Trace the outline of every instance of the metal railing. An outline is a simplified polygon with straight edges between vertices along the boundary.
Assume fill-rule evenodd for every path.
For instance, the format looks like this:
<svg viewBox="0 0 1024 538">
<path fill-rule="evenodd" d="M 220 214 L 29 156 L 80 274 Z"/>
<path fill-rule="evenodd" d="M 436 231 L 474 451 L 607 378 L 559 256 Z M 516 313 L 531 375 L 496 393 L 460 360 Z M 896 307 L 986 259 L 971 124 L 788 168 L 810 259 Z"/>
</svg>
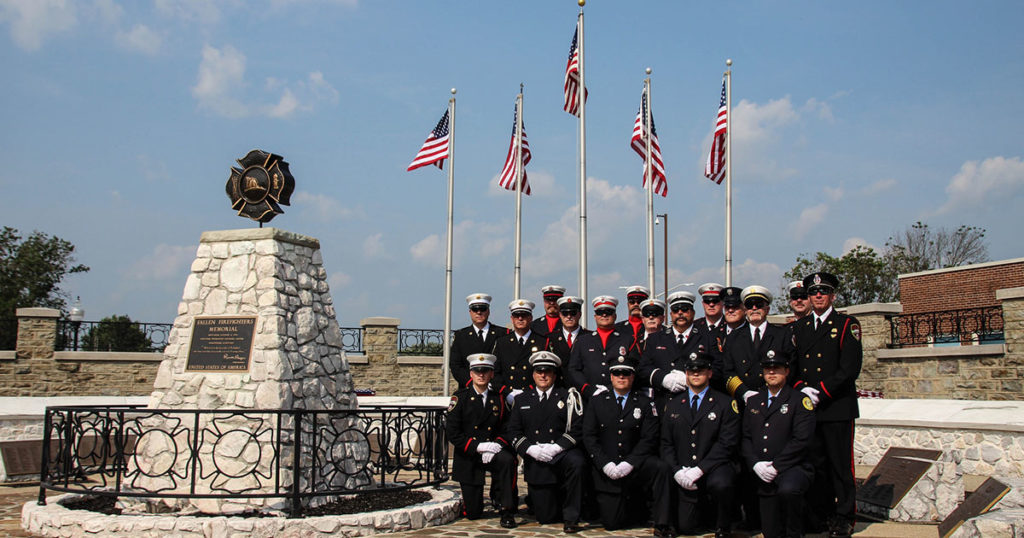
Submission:
<svg viewBox="0 0 1024 538">
<path fill-rule="evenodd" d="M 39 504 L 45 504 L 46 490 L 111 497 L 195 499 L 239 499 L 276 498 L 286 500 L 290 516 L 299 517 L 310 499 L 363 492 L 413 488 L 436 485 L 448 480 L 448 444 L 444 427 L 444 407 L 405 407 L 380 405 L 341 411 L 277 410 L 188 410 L 148 409 L 138 406 L 68 406 L 46 408 Z M 293 435 L 297 423 L 301 435 Z"/>
<path fill-rule="evenodd" d="M 973 345 L 1000 342 L 1004 340 L 1003 313 L 1001 305 L 977 308 L 941 311 L 886 316 L 890 324 L 891 342 L 888 347 L 895 348 L 931 345 Z"/>
<path fill-rule="evenodd" d="M 343 351 L 350 353 L 355 353 L 359 354 L 364 353 L 363 343 L 364 329 L 361 327 L 340 327 L 342 346 Z"/>
<path fill-rule="evenodd" d="M 162 352 L 166 346 L 173 324 L 167 323 L 149 323 L 113 321 L 86 321 L 76 322 L 65 319 L 57 320 L 55 351 L 100 351 L 123 352 Z"/>
<path fill-rule="evenodd" d="M 398 354 L 405 355 L 438 356 L 443 355 L 444 337 L 444 330 L 422 329 L 400 329 L 398 331 Z"/>
<path fill-rule="evenodd" d="M 18 318 L 0 318 L 0 350 L 15 350 L 16 348 L 18 325 Z"/>
</svg>

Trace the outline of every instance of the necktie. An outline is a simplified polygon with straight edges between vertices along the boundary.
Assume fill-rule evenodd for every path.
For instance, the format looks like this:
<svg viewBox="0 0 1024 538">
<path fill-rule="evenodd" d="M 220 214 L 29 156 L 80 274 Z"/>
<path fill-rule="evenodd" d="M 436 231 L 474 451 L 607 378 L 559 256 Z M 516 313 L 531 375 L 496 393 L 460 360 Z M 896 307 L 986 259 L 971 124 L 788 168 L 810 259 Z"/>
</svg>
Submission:
<svg viewBox="0 0 1024 538">
<path fill-rule="evenodd" d="M 618 396 L 617 399 L 618 404 L 621 410 L 622 409 L 624 408 L 624 403 L 625 397 L 623 396 Z"/>
<path fill-rule="evenodd" d="M 518 340 L 520 345 L 525 345 L 525 338 L 521 337 Z"/>
<path fill-rule="evenodd" d="M 698 395 L 694 395 L 692 398 L 691 403 L 691 413 L 695 415 L 698 408 Z"/>
<path fill-rule="evenodd" d="M 755 329 L 753 341 L 753 345 L 756 350 L 758 348 L 761 341 L 760 332 L 760 327 L 759 327 Z"/>
<path fill-rule="evenodd" d="M 767 407 L 770 408 L 773 402 L 774 398 L 774 397 L 769 395 L 768 399 L 767 400 Z"/>
<path fill-rule="evenodd" d="M 685 336 L 684 334 L 680 334 L 678 335 L 677 336 L 677 344 L 681 345 L 685 344 Z"/>
<path fill-rule="evenodd" d="M 818 330 L 820 326 L 821 322 L 820 317 L 819 319 L 816 315 L 815 317 L 815 330 Z"/>
<path fill-rule="evenodd" d="M 572 341 L 572 333 L 570 332 L 571 333 L 567 333 L 567 339 L 566 339 L 568 347 L 571 349 L 572 347 L 573 342 Z"/>
<path fill-rule="evenodd" d="M 542 403 L 546 402 L 547 397 L 547 393 L 546 392 L 542 392 L 540 398 L 540 402 Z"/>
<path fill-rule="evenodd" d="M 484 330 L 478 330 L 477 333 L 478 337 L 482 340 L 485 340 L 485 335 L 483 331 Z"/>
</svg>

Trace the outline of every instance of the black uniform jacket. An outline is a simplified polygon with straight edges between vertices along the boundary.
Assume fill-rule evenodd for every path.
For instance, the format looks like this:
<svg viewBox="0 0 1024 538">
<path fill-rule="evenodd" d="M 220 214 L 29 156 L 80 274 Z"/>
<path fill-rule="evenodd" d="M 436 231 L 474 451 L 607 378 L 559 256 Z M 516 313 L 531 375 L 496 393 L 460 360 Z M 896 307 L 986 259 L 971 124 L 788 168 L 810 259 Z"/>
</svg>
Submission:
<svg viewBox="0 0 1024 538">
<path fill-rule="evenodd" d="M 453 479 L 459 482 L 466 482 L 480 485 L 484 483 L 485 471 L 480 454 L 476 453 L 480 442 L 498 442 L 506 447 L 510 444 L 499 434 L 508 416 L 503 397 L 494 390 L 489 389 L 486 394 L 486 405 L 482 405 L 481 398 L 472 387 L 459 389 L 453 396 L 446 417 L 446 433 L 454 448 L 453 463 Z"/>
<path fill-rule="evenodd" d="M 546 337 L 538 335 L 532 332 L 528 335 L 525 344 L 519 344 L 518 335 L 513 331 L 507 335 L 499 337 L 495 346 L 493 353 L 497 358 L 492 386 L 499 388 L 503 394 L 513 389 L 523 390 L 532 384 L 532 369 L 529 363 L 529 358 L 534 352 L 546 350 Z"/>
<path fill-rule="evenodd" d="M 655 392 L 664 390 L 662 383 L 664 376 L 674 370 L 684 371 L 684 366 L 690 354 L 701 350 L 703 344 L 702 333 L 695 325 L 691 330 L 689 336 L 684 344 L 678 344 L 674 330 L 670 327 L 648 338 L 639 362 L 639 383 L 654 388 Z"/>
<path fill-rule="evenodd" d="M 691 412 L 689 390 L 680 393 L 669 400 L 661 419 L 660 457 L 670 466 L 673 473 L 683 467 L 699 467 L 706 475 L 719 466 L 732 464 L 738 454 L 741 432 L 741 421 L 736 402 L 723 393 L 709 388 L 695 414 Z"/>
<path fill-rule="evenodd" d="M 813 466 L 810 461 L 808 451 L 814 434 L 816 422 L 814 408 L 809 397 L 785 384 L 770 408 L 766 408 L 768 393 L 767 386 L 750 398 L 744 411 L 743 422 L 743 437 L 741 447 L 743 459 L 749 470 L 759 461 L 771 461 L 775 469 L 781 473 L 793 467 L 800 467 L 809 473 L 813 473 Z"/>
<path fill-rule="evenodd" d="M 729 334 L 724 349 L 724 374 L 726 387 L 729 394 L 742 402 L 742 396 L 748 391 L 756 391 L 765 385 L 762 374 L 763 370 L 759 362 L 765 358 L 770 349 L 776 356 L 786 358 L 787 363 L 791 362 L 794 350 L 791 340 L 787 338 L 788 330 L 784 327 L 765 322 L 760 327 L 762 331 L 760 343 L 757 349 L 754 348 L 749 323 Z"/>
<path fill-rule="evenodd" d="M 556 318 L 556 323 L 553 331 L 548 331 L 548 322 L 546 313 L 539 318 L 533 320 L 531 324 L 531 331 L 541 336 L 548 336 L 551 334 L 555 334 L 561 331 L 562 326 L 560 318 Z"/>
<path fill-rule="evenodd" d="M 583 417 L 578 393 L 562 387 L 552 387 L 550 395 L 544 403 L 540 402 L 536 389 L 532 385 L 515 399 L 506 428 L 506 439 L 510 440 L 514 448 L 524 459 L 524 477 L 529 484 L 551 484 L 557 482 L 557 474 L 548 463 L 541 463 L 527 456 L 527 449 L 535 444 L 555 443 L 567 450 L 576 446 L 581 437 Z M 550 463 L 555 463 L 565 455 L 563 450 Z"/>
<path fill-rule="evenodd" d="M 565 338 L 563 328 L 559 326 L 558 331 L 548 335 L 547 340 L 547 350 L 552 352 L 559 356 L 562 362 L 560 373 L 560 378 L 558 383 L 563 386 L 569 386 L 568 375 L 571 350 Z M 574 348 L 578 340 L 585 332 L 581 328 L 573 338 L 573 346 Z"/>
<path fill-rule="evenodd" d="M 586 406 L 583 422 L 583 445 L 590 459 L 595 488 L 600 491 L 619 492 L 622 486 L 608 478 L 601 469 L 608 463 L 619 463 L 624 461 L 637 468 L 645 458 L 656 457 L 659 429 L 657 413 L 650 398 L 634 390 L 630 391 L 624 403 L 624 409 L 619 406 L 615 392 L 611 390 L 590 399 Z"/>
<path fill-rule="evenodd" d="M 860 416 L 855 382 L 861 371 L 862 357 L 861 329 L 857 319 L 833 310 L 815 332 L 813 313 L 794 323 L 793 339 L 796 350 L 791 369 L 791 376 L 798 390 L 806 386 L 819 390 L 819 403 L 817 407 L 817 421 L 841 421 L 854 419 Z"/>
<path fill-rule="evenodd" d="M 477 353 L 491 353 L 499 336 L 508 334 L 508 329 L 490 323 L 486 339 L 482 340 L 477 336 L 475 327 L 471 325 L 455 331 L 450 349 L 449 366 L 452 376 L 461 388 L 469 387 L 470 381 L 469 367 L 466 359 L 469 355 Z"/>
<path fill-rule="evenodd" d="M 620 356 L 626 356 L 630 353 L 635 352 L 635 341 L 632 333 L 614 329 L 607 338 L 607 345 L 602 345 L 601 338 L 597 331 L 581 331 L 578 341 L 574 343 L 570 356 L 569 371 L 569 384 L 574 387 L 588 399 L 599 384 L 611 388 L 608 368 L 617 361 Z"/>
<path fill-rule="evenodd" d="M 616 323 L 614 327 L 617 331 L 628 334 L 631 334 L 635 339 L 641 336 L 645 329 L 642 322 L 635 330 L 629 318 L 624 320 Z"/>
</svg>

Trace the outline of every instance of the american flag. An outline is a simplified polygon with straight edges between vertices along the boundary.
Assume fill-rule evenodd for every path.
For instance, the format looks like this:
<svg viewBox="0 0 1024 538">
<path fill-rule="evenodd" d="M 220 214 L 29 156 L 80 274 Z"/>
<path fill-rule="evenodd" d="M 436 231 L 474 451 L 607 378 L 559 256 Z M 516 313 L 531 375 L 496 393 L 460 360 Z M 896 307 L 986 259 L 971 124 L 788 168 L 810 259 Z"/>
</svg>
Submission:
<svg viewBox="0 0 1024 538">
<path fill-rule="evenodd" d="M 407 169 L 407 171 L 411 171 L 417 168 L 432 164 L 443 170 L 443 162 L 448 157 L 449 141 L 449 113 L 446 109 L 446 111 L 430 134 L 414 159 Z"/>
<path fill-rule="evenodd" d="M 667 182 L 658 138 L 652 112 L 651 115 L 651 160 L 653 164 L 654 193 L 667 197 Z M 647 168 L 648 164 L 646 142 L 645 123 L 647 112 L 647 95 L 645 90 L 642 98 L 642 102 L 635 121 L 631 144 L 632 148 L 644 159 L 644 185 L 646 188 Z"/>
<path fill-rule="evenodd" d="M 726 85 L 724 79 L 723 81 L 720 102 L 715 130 L 711 147 L 705 169 L 705 176 L 720 185 L 726 174 L 726 141 L 728 108 L 726 102 Z"/>
<path fill-rule="evenodd" d="M 516 155 L 516 132 L 518 124 L 517 113 L 514 113 L 514 118 L 511 139 L 509 148 L 505 163 L 500 176 L 499 185 L 503 187 L 507 190 L 516 190 L 516 185 L 515 181 L 516 173 L 515 159 Z M 525 167 L 531 160 L 531 154 L 528 143 L 524 125 L 521 138 L 522 144 L 521 155 L 522 159 L 521 169 L 522 177 L 521 191 L 528 196 L 531 192 L 527 179 Z"/>
<path fill-rule="evenodd" d="M 579 116 L 578 90 L 580 85 L 579 64 L 579 50 L 578 46 L 579 24 L 577 22 L 577 29 L 575 30 L 569 52 L 566 70 L 564 86 L 564 95 L 565 99 L 564 110 L 575 116 Z M 587 92 L 584 90 L 584 101 L 587 97 Z"/>
</svg>

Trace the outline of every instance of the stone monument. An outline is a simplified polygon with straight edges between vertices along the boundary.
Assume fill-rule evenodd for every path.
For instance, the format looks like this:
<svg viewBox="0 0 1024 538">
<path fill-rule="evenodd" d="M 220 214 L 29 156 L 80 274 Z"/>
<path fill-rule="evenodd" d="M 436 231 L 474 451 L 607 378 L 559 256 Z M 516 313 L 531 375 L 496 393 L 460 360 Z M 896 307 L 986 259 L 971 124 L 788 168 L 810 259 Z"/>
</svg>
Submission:
<svg viewBox="0 0 1024 538">
<path fill-rule="evenodd" d="M 325 410 L 355 409 L 357 405 L 317 239 L 271 228 L 203 232 L 186 284 L 149 403 L 149 409 L 194 409 L 250 412 L 201 414 L 198 468 L 193 469 L 181 450 L 197 432 L 171 414 L 155 414 L 142 422 L 152 429 L 138 440 L 135 456 L 128 462 L 139 470 L 136 484 L 149 490 L 186 491 L 191 480 L 197 482 L 196 494 L 223 491 L 264 492 L 276 480 L 291 482 L 291 441 L 282 443 L 284 450 L 278 455 L 282 476 L 275 476 L 275 454 L 269 449 L 276 437 L 276 416 L 255 411 L 284 409 Z M 177 509 L 225 513 L 282 508 L 282 499 L 190 499 L 191 506 L 170 506 Z M 321 439 L 328 446 L 310 447 L 339 460 L 365 462 L 370 453 L 363 437 L 356 435 L 347 440 Z M 360 478 L 335 472 L 332 486 L 358 487 Z M 280 428 L 286 441 L 291 438 L 295 425 L 287 418 Z"/>
</svg>

